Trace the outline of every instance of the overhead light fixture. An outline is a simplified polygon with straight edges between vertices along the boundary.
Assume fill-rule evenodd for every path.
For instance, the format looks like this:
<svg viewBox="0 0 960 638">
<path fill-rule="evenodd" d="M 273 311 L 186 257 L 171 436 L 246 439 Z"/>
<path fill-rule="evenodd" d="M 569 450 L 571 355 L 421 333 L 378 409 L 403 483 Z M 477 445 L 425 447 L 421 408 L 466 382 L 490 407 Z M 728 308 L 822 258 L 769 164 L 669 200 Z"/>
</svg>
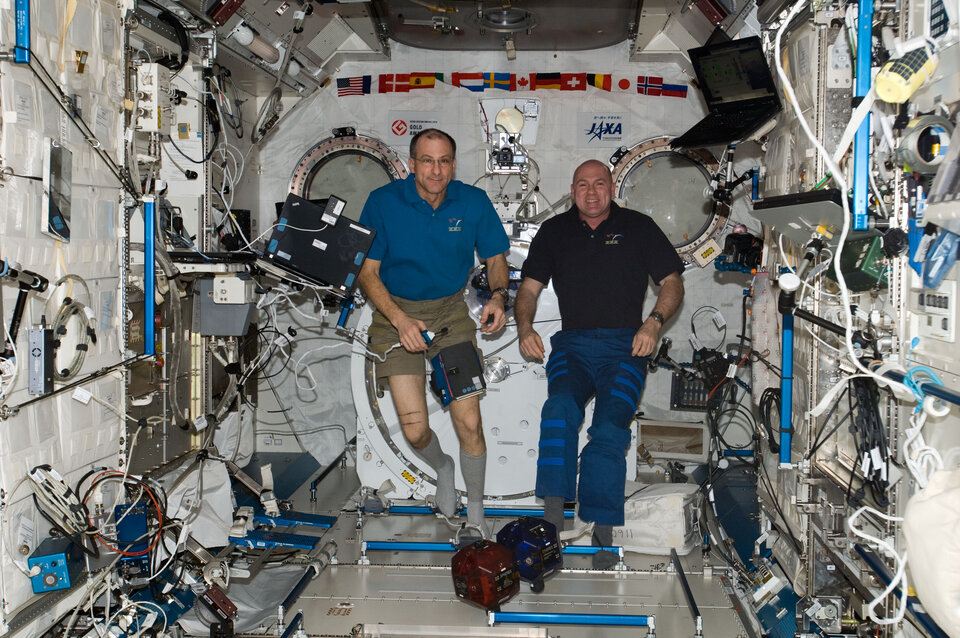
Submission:
<svg viewBox="0 0 960 638">
<path fill-rule="evenodd" d="M 479 22 L 482 29 L 487 29 L 499 33 L 514 33 L 531 30 L 537 24 L 532 13 L 523 9 L 511 7 L 502 7 L 494 9 L 479 10 Z"/>
</svg>

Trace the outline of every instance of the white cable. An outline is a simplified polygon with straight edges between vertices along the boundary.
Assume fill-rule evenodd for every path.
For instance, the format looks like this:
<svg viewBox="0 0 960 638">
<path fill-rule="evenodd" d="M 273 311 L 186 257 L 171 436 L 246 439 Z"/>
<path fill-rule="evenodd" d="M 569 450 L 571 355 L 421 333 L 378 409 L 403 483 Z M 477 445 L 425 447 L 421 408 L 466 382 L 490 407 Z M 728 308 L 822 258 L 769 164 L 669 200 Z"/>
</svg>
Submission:
<svg viewBox="0 0 960 638">
<path fill-rule="evenodd" d="M 886 589 L 868 604 L 868 614 L 871 620 L 879 625 L 887 625 L 896 624 L 902 621 L 905 614 L 908 590 L 907 576 L 905 570 L 907 562 L 907 551 L 900 555 L 889 542 L 873 536 L 854 526 L 854 522 L 864 511 L 868 511 L 872 514 L 887 521 L 894 522 L 903 522 L 902 518 L 887 515 L 868 506 L 863 506 L 854 512 L 847 520 L 847 527 L 855 535 L 874 544 L 896 562 L 896 571 Z M 887 618 L 880 618 L 875 615 L 874 610 L 899 584 L 901 590 L 900 605 L 895 616 Z"/>
<path fill-rule="evenodd" d="M 323 319 L 322 315 L 309 315 L 300 310 L 297 305 L 286 292 L 277 290 L 276 295 L 273 299 L 266 301 L 261 304 L 261 308 L 265 308 L 277 303 L 280 297 L 284 298 L 290 305 L 290 309 L 310 321 L 316 321 L 322 323 Z"/>
<path fill-rule="evenodd" d="M 943 469 L 944 465 L 942 457 L 936 449 L 927 445 L 923 437 L 922 432 L 927 416 L 926 411 L 921 409 L 913 413 L 910 418 L 911 427 L 905 431 L 904 454 L 904 459 L 907 466 L 920 488 L 924 489 L 935 472 Z"/>
<path fill-rule="evenodd" d="M 19 359 L 16 347 L 5 322 L 0 317 L 0 323 L 3 323 L 4 333 L 6 337 L 6 342 L 10 344 L 10 348 L 13 354 L 12 359 L 4 359 L 0 360 L 0 373 L 3 373 L 0 377 L 0 400 L 5 399 L 14 387 L 19 371 Z M 4 380 L 9 381 L 4 387 Z"/>
<path fill-rule="evenodd" d="M 35 566 L 31 571 L 23 564 L 22 559 L 16 557 L 12 551 L 13 544 L 8 537 L 8 531 L 10 527 L 10 523 L 7 516 L 15 494 L 27 479 L 24 475 L 16 484 L 13 489 L 5 498 L 7 504 L 0 519 L 0 543 L 2 543 L 11 561 L 18 570 L 22 572 L 25 576 L 30 577 L 37 575 L 40 571 L 40 566 Z"/>
<path fill-rule="evenodd" d="M 296 361 L 294 368 L 294 375 L 296 383 L 298 389 L 312 391 L 316 389 L 318 383 L 308 365 L 302 365 L 303 359 L 312 353 L 328 349 L 337 348 L 344 345 L 349 345 L 350 341 L 343 340 L 338 343 L 317 347 L 307 351 Z M 301 384 L 299 377 L 299 371 L 301 367 L 305 367 L 307 375 L 310 379 L 313 385 L 308 387 Z"/>
<path fill-rule="evenodd" d="M 889 212 L 882 198 L 877 185 L 874 173 L 873 171 L 868 171 L 871 188 L 885 218 L 889 218 Z"/>
<path fill-rule="evenodd" d="M 801 110 L 793 87 L 782 65 L 781 52 L 781 39 L 787 27 L 806 4 L 806 0 L 799 0 L 792 8 L 777 31 L 774 48 L 774 59 L 777 72 L 789 101 L 793 107 L 801 127 L 808 138 L 817 149 L 842 194 L 841 201 L 844 213 L 842 228 L 834 257 L 835 271 L 842 301 L 845 332 L 844 339 L 850 361 L 862 372 L 887 385 L 904 385 L 876 374 L 861 364 L 853 346 L 852 337 L 854 331 L 852 315 L 850 311 L 850 294 L 842 271 L 841 258 L 842 250 L 850 230 L 850 221 L 851 213 L 846 195 L 849 189 L 848 185 L 839 167 L 832 159 L 829 153 L 813 133 Z"/>
</svg>

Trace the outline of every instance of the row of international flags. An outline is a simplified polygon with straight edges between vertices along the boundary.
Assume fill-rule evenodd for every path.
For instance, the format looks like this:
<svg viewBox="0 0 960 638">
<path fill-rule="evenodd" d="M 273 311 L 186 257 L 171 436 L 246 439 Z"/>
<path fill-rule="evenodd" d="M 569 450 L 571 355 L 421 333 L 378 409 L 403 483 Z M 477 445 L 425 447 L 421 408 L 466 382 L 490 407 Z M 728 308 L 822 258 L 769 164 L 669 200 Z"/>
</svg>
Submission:
<svg viewBox="0 0 960 638">
<path fill-rule="evenodd" d="M 421 72 L 354 76 L 337 78 L 337 95 L 341 97 L 372 94 L 376 85 L 376 93 L 405 93 L 413 90 L 432 89 L 439 83 L 445 83 L 474 92 L 483 92 L 492 90 L 515 91 L 553 90 L 570 91 L 586 91 L 588 87 L 610 92 L 634 92 L 645 95 L 686 98 L 688 88 L 687 84 L 664 83 L 662 76 L 635 76 L 614 78 L 613 74 L 573 73 L 536 73 L 522 74 L 489 72 L 453 73 L 449 74 Z"/>
</svg>

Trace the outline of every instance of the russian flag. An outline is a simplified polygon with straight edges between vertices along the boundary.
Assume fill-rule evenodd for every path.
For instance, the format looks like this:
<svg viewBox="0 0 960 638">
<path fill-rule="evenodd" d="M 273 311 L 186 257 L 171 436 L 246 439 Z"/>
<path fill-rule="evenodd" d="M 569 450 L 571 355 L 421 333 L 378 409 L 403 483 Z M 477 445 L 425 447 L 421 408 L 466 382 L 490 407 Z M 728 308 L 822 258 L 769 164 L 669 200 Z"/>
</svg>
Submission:
<svg viewBox="0 0 960 638">
<path fill-rule="evenodd" d="M 665 96 L 685 98 L 687 95 L 687 85 L 683 84 L 663 84 L 661 95 Z"/>
</svg>

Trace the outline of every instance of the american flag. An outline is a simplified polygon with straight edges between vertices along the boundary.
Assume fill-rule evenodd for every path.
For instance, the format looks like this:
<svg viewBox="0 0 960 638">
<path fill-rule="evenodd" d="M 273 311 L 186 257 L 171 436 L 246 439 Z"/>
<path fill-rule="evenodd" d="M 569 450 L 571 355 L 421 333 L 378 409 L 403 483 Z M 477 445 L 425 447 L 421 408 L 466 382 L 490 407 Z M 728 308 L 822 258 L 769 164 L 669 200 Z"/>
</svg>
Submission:
<svg viewBox="0 0 960 638">
<path fill-rule="evenodd" d="M 346 78 L 337 78 L 337 93 L 338 97 L 368 94 L 371 92 L 371 75 L 365 75 Z"/>
</svg>

